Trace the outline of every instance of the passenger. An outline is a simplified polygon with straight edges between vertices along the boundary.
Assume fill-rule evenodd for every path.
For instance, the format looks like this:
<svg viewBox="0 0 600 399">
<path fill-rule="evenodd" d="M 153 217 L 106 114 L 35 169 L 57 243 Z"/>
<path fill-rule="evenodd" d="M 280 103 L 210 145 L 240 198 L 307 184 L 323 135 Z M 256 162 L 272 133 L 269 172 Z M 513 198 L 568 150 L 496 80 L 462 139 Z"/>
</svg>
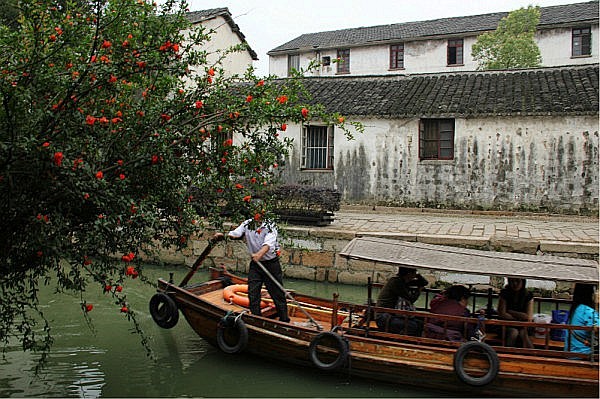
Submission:
<svg viewBox="0 0 600 399">
<path fill-rule="evenodd" d="M 578 326 L 595 326 L 593 338 L 595 338 L 594 345 L 594 349 L 597 354 L 598 350 L 598 327 L 600 324 L 599 314 L 597 309 L 598 303 L 597 286 L 589 284 L 576 283 L 574 289 L 572 303 L 569 313 L 568 324 Z M 576 352 L 586 354 L 591 354 L 592 348 L 592 331 L 576 330 L 571 330 L 568 339 L 565 344 L 565 351 Z"/>
<path fill-rule="evenodd" d="M 498 305 L 498 315 L 499 319 L 531 322 L 533 318 L 533 295 L 526 288 L 526 280 L 521 278 L 508 278 L 508 283 L 500 293 Z M 521 327 L 506 327 L 506 346 L 517 346 L 517 339 L 520 338 L 520 346 L 527 348 L 534 348 L 528 332 L 527 328 Z"/>
<path fill-rule="evenodd" d="M 386 283 L 379 294 L 376 305 L 379 307 L 415 311 L 414 304 L 418 298 L 422 290 L 428 283 L 426 279 L 416 272 L 416 269 L 412 268 L 400 267 L 396 276 L 391 277 Z M 406 330 L 406 334 L 413 336 L 420 336 L 422 332 L 423 321 L 411 316 L 407 318 L 403 315 L 395 314 L 385 312 L 376 315 L 376 323 L 380 330 L 395 333 L 405 333 L 405 321 L 407 321 Z"/>
<path fill-rule="evenodd" d="M 453 285 L 434 297 L 430 303 L 430 309 L 431 313 L 465 317 L 469 317 L 471 314 L 467 307 L 469 298 L 471 295 L 469 289 L 461 285 Z M 465 330 L 465 322 L 453 320 L 430 319 L 425 328 L 425 336 L 431 338 L 443 339 L 453 341 L 462 341 Z M 469 325 L 467 329 L 467 335 L 470 336 L 474 326 Z"/>
<path fill-rule="evenodd" d="M 276 307 L 279 320 L 283 322 L 289 322 L 286 295 L 273 280 L 273 278 L 283 287 L 283 274 L 279 260 L 279 245 L 277 241 L 277 230 L 275 226 L 264 222 L 257 222 L 252 219 L 248 219 L 242 223 L 235 229 L 227 234 L 230 239 L 245 239 L 248 251 L 251 257 L 248 275 L 248 295 L 251 313 L 255 315 L 261 315 L 260 302 L 261 290 L 264 283 Z M 213 238 L 218 241 L 224 238 L 223 233 L 216 233 Z M 268 272 L 267 273 L 255 262 L 260 261 Z M 257 226 L 253 227 L 254 222 Z"/>
</svg>

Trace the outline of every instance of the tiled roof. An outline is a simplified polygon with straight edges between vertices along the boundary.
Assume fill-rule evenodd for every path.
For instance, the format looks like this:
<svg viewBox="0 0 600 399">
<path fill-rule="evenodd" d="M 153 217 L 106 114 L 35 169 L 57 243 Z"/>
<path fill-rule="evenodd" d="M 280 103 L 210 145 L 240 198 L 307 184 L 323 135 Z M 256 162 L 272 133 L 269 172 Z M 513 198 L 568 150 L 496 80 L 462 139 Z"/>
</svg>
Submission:
<svg viewBox="0 0 600 399">
<path fill-rule="evenodd" d="M 223 8 L 217 8 L 197 11 L 189 12 L 185 15 L 192 24 L 202 23 L 201 22 L 215 18 L 219 16 L 223 17 L 230 27 L 234 33 L 236 33 L 242 43 L 247 43 L 244 35 L 241 31 L 239 27 L 234 21 L 227 7 Z M 253 51 L 248 44 L 248 51 L 251 56 L 253 60 L 258 60 L 257 52 Z"/>
<path fill-rule="evenodd" d="M 309 103 L 322 103 L 329 112 L 339 112 L 345 115 L 384 118 L 435 117 L 486 117 L 511 115 L 532 116 L 555 115 L 599 115 L 598 64 L 589 65 L 504 71 L 457 72 L 449 74 L 391 75 L 380 76 L 304 78 L 304 83 L 312 98 Z"/>
<path fill-rule="evenodd" d="M 366 45 L 381 42 L 415 40 L 421 38 L 441 36 L 453 36 L 495 30 L 503 17 L 508 16 L 508 11 L 488 14 L 438 19 L 434 20 L 355 28 L 324 32 L 304 34 L 292 40 L 269 51 L 268 55 L 304 48 L 333 48 L 341 46 L 347 46 Z M 537 28 L 541 29 L 559 25 L 566 25 L 571 26 L 577 23 L 598 23 L 599 17 L 599 1 L 589 1 L 591 2 L 545 7 L 541 8 L 541 17 Z"/>
</svg>

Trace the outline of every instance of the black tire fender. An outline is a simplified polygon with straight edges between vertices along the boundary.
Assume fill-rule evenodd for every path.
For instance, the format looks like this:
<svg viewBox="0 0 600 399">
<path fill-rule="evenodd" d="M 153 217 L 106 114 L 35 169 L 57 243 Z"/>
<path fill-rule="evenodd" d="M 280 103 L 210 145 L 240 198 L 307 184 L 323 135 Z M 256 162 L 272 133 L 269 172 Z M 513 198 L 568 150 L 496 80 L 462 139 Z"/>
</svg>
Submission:
<svg viewBox="0 0 600 399">
<path fill-rule="evenodd" d="M 226 353 L 231 354 L 242 352 L 246 347 L 248 343 L 248 330 L 241 317 L 233 315 L 225 315 L 219 322 L 217 328 L 217 333 L 216 338 L 219 349 Z M 238 338 L 236 343 L 232 345 L 227 342 L 225 338 L 226 331 L 232 329 L 236 331 Z"/>
<path fill-rule="evenodd" d="M 499 371 L 499 359 L 497 353 L 492 347 L 485 343 L 477 341 L 468 341 L 461 345 L 456 352 L 454 356 L 454 370 L 460 380 L 465 383 L 472 386 L 483 386 L 492 382 L 496 377 Z M 480 377 L 475 377 L 468 374 L 464 368 L 464 361 L 467 354 L 472 351 L 475 351 L 483 354 L 487 359 L 489 363 L 489 368 L 486 374 Z"/>
<path fill-rule="evenodd" d="M 169 329 L 175 326 L 179 319 L 179 313 L 177 305 L 173 299 L 168 295 L 164 293 L 158 293 L 153 295 L 149 303 L 149 310 L 152 317 L 156 324 L 165 329 Z"/>
<path fill-rule="evenodd" d="M 330 371 L 336 370 L 345 364 L 348 358 L 349 352 L 349 345 L 346 339 L 334 332 L 322 332 L 313 338 L 309 346 L 309 355 L 310 359 L 315 366 L 321 370 Z M 318 355 L 317 348 L 320 343 L 323 339 L 333 339 L 337 351 L 337 355 L 335 359 L 328 363 L 321 360 Z"/>
</svg>

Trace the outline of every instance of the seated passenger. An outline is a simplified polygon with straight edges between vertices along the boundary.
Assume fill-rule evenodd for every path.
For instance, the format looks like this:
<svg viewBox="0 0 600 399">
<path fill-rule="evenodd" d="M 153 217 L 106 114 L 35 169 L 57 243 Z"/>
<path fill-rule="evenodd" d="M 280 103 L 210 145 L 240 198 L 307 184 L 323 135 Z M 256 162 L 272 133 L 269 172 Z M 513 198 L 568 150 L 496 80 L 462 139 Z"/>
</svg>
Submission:
<svg viewBox="0 0 600 399">
<path fill-rule="evenodd" d="M 500 291 L 498 306 L 498 316 L 500 319 L 530 322 L 533 320 L 533 294 L 526 289 L 526 280 L 519 278 L 508 278 L 508 284 Z M 520 346 L 526 348 L 534 348 L 527 328 L 521 327 L 506 327 L 506 346 Z M 520 345 L 518 341 L 520 337 Z"/>
<path fill-rule="evenodd" d="M 579 326 L 596 326 L 594 333 L 595 340 L 594 345 L 594 349 L 597 354 L 598 348 L 598 327 L 600 323 L 600 319 L 599 314 L 596 308 L 598 304 L 598 295 L 596 285 L 576 283 L 574 289 L 572 303 L 569 313 L 568 324 Z M 569 339 L 565 343 L 565 351 L 577 352 L 584 354 L 591 354 L 592 348 L 592 331 L 576 330 L 571 330 L 568 335 Z"/>
<path fill-rule="evenodd" d="M 396 276 L 391 277 L 386 283 L 379 294 L 376 305 L 379 307 L 404 310 L 416 310 L 414 304 L 418 298 L 422 290 L 428 283 L 426 279 L 416 272 L 416 269 L 410 268 L 400 267 Z M 382 331 L 397 333 L 405 333 L 405 326 L 407 335 L 417 336 L 421 336 L 423 322 L 413 317 L 406 317 L 402 315 L 384 312 L 377 314 L 376 321 L 378 328 Z"/>
<path fill-rule="evenodd" d="M 461 285 L 453 285 L 434 297 L 430 303 L 430 309 L 431 313 L 467 317 L 471 315 L 467 308 L 470 295 L 469 289 Z M 461 341 L 464 339 L 463 335 L 465 331 L 465 323 L 457 320 L 446 320 L 431 318 L 425 327 L 425 336 L 431 338 L 443 339 L 453 341 Z M 470 325 L 467 328 L 467 335 L 469 336 L 474 327 Z"/>
</svg>

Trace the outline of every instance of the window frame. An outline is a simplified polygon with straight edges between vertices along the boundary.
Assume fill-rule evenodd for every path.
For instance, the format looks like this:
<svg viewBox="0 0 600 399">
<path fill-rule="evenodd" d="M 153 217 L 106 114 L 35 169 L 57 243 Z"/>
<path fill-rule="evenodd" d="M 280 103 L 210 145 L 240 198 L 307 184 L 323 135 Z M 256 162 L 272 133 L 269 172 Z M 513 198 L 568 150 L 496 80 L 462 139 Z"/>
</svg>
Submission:
<svg viewBox="0 0 600 399">
<path fill-rule="evenodd" d="M 455 149 L 455 119 L 447 118 L 440 119 L 432 118 L 423 118 L 419 120 L 419 161 L 425 161 L 430 160 L 434 161 L 439 160 L 453 160 Z M 435 144 L 435 152 L 428 147 L 433 147 Z M 448 152 L 451 155 L 443 155 Z M 448 137 L 443 138 L 444 135 Z"/>
<path fill-rule="evenodd" d="M 588 57 L 592 55 L 592 33 L 591 26 L 583 26 L 581 27 L 576 27 L 572 28 L 571 53 L 571 57 Z M 587 43 L 583 42 L 587 39 Z M 587 52 L 583 53 L 585 49 Z"/>
<path fill-rule="evenodd" d="M 396 43 L 389 46 L 389 70 L 399 70 L 404 69 L 404 43 Z"/>
<path fill-rule="evenodd" d="M 301 170 L 326 171 L 332 171 L 334 167 L 334 125 L 314 124 L 304 124 L 302 131 L 301 160 L 300 165 Z M 325 153 L 318 157 L 320 159 L 315 159 L 314 154 L 324 150 Z M 321 137 L 315 137 L 309 138 L 310 132 L 322 135 Z M 313 156 L 309 156 L 312 152 Z"/>
<path fill-rule="evenodd" d="M 345 48 L 341 49 L 337 49 L 337 59 L 341 61 L 337 62 L 337 67 L 336 74 L 349 74 L 350 72 L 350 49 L 348 48 Z"/>
<path fill-rule="evenodd" d="M 292 76 L 292 69 L 294 69 L 299 72 L 300 66 L 300 54 L 296 53 L 297 54 L 288 54 L 287 63 L 287 75 L 288 77 Z M 295 61 L 295 66 L 292 65 L 292 60 L 294 59 Z"/>
<path fill-rule="evenodd" d="M 464 38 L 458 39 L 448 39 L 447 46 L 447 66 L 460 66 L 464 65 Z M 455 62 L 451 64 L 451 53 L 453 48 L 454 50 L 454 54 Z M 459 58 L 459 50 L 460 48 L 460 61 Z"/>
</svg>

